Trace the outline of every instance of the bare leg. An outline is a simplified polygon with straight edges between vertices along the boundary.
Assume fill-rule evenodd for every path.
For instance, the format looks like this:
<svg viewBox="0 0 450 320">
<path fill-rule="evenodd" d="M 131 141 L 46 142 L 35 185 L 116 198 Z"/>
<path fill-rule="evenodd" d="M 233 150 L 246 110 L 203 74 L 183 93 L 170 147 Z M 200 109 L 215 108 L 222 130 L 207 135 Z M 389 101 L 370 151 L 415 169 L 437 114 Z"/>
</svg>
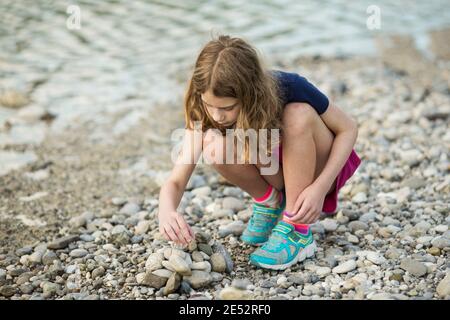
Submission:
<svg viewBox="0 0 450 320">
<path fill-rule="evenodd" d="M 214 155 L 212 159 L 210 159 L 214 168 L 224 177 L 229 181 L 245 191 L 254 198 L 262 197 L 266 192 L 270 184 L 280 191 L 284 185 L 283 178 L 283 174 L 280 168 L 277 174 L 270 176 L 262 176 L 259 168 L 260 164 L 255 165 L 253 164 L 221 164 L 214 161 L 223 156 L 225 152 L 222 154 Z M 215 134 L 208 131 L 204 141 L 204 147 L 208 146 L 211 141 L 211 135 Z M 217 141 L 222 138 L 215 135 L 214 140 L 217 144 Z"/>
<path fill-rule="evenodd" d="M 214 167 L 219 173 L 229 181 L 239 187 L 245 191 L 254 198 L 259 198 L 263 196 L 266 192 L 269 186 L 268 182 L 261 176 L 259 170 L 255 165 L 249 164 L 215 164 Z"/>
<path fill-rule="evenodd" d="M 291 119 L 286 119 L 283 134 L 283 146 L 282 150 L 286 195 L 286 211 L 291 212 L 294 210 L 294 205 L 299 194 L 309 185 L 313 182 L 316 165 L 316 149 L 313 137 L 313 133 L 311 128 L 297 128 L 301 123 L 292 123 Z"/>
<path fill-rule="evenodd" d="M 294 209 L 294 205 L 300 193 L 316 179 L 323 169 L 327 161 L 331 148 L 334 137 L 332 133 L 325 125 L 317 114 L 313 115 L 314 121 L 311 121 L 310 105 L 298 103 L 295 103 L 286 105 L 283 116 L 283 164 L 286 195 L 286 211 L 290 212 Z M 328 191 L 330 192 L 334 186 Z"/>
</svg>

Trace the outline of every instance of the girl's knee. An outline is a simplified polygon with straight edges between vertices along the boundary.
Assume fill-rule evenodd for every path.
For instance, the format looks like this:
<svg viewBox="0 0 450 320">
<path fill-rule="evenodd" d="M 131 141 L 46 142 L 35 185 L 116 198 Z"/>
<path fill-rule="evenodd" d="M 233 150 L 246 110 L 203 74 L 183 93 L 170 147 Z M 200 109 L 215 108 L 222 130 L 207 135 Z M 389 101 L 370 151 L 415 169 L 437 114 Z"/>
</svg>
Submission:
<svg viewBox="0 0 450 320">
<path fill-rule="evenodd" d="M 292 132 L 293 133 L 297 134 L 308 131 L 313 129 L 314 122 L 316 121 L 319 116 L 315 110 L 307 103 L 288 103 L 283 111 L 283 116 L 282 120 L 283 124 L 284 132 L 288 134 Z"/>
</svg>

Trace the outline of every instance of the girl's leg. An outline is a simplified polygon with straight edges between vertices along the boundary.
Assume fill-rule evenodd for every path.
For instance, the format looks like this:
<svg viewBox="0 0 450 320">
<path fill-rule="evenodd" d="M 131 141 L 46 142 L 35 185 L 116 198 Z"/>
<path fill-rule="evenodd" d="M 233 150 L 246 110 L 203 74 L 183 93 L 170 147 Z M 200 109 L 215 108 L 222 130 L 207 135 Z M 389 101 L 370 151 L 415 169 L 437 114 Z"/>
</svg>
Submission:
<svg viewBox="0 0 450 320">
<path fill-rule="evenodd" d="M 292 103 L 285 106 L 283 117 L 283 145 L 282 152 L 285 188 L 286 190 L 286 212 L 292 212 L 295 203 L 299 194 L 319 176 L 325 165 L 329 156 L 334 138 L 333 133 L 328 129 L 314 109 L 307 104 L 301 103 Z M 333 185 L 328 192 L 333 191 Z"/>
<path fill-rule="evenodd" d="M 205 135 L 204 144 L 204 148 L 208 147 L 212 143 L 223 143 L 224 149 L 223 154 L 205 155 L 212 164 L 213 167 L 224 177 L 229 181 L 244 190 L 253 198 L 260 198 L 265 194 L 269 187 L 269 184 L 276 188 L 277 190 L 281 190 L 284 184 L 281 168 L 276 175 L 270 176 L 262 176 L 259 169 L 259 164 L 256 165 L 252 164 L 225 164 L 223 160 L 224 159 L 225 151 L 224 138 L 214 133 L 214 131 L 210 130 Z M 217 160 L 222 159 L 222 163 Z"/>
<path fill-rule="evenodd" d="M 227 164 L 223 164 L 223 157 L 226 153 L 226 148 L 222 143 L 227 140 L 219 134 L 210 131 L 205 136 L 204 147 L 204 156 L 222 176 L 248 193 L 253 198 L 252 215 L 247 225 L 240 238 L 244 243 L 252 245 L 260 245 L 266 242 L 282 214 L 285 207 L 285 199 L 283 195 L 279 190 L 283 187 L 283 177 L 280 169 L 277 174 L 262 177 L 258 164 L 237 164 L 236 162 Z M 272 166 L 269 169 L 277 169 Z M 211 151 L 216 150 L 217 154 Z M 212 135 L 214 139 L 209 139 Z"/>
</svg>

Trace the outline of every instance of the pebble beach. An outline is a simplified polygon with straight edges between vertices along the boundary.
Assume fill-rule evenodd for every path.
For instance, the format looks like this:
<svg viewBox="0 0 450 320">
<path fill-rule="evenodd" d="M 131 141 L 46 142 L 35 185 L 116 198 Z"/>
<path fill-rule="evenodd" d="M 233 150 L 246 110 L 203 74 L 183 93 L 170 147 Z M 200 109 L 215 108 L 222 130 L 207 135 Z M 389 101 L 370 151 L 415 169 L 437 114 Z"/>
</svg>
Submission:
<svg viewBox="0 0 450 320">
<path fill-rule="evenodd" d="M 340 192 L 338 211 L 334 216 L 324 216 L 312 226 L 318 249 L 316 256 L 283 271 L 261 270 L 249 264 L 249 254 L 256 249 L 238 240 L 251 215 L 251 196 L 224 179 L 205 164 L 198 165 L 191 178 L 178 209 L 195 231 L 197 239 L 185 248 L 164 241 L 158 231 L 158 192 L 171 170 L 171 131 L 184 126 L 182 99 L 195 55 L 201 43 L 209 39 L 206 33 L 185 44 L 173 57 L 166 54 L 177 43 L 155 41 L 152 47 L 126 46 L 129 35 L 125 27 L 116 32 L 87 28 L 63 43 L 63 47 L 45 46 L 39 41 L 12 41 L 12 29 L 27 17 L 16 14 L 21 6 L 10 1 L 8 9 L 2 14 L 12 22 L 2 30 L 0 42 L 7 50 L 0 54 L 0 299 L 29 300 L 55 299 L 82 300 L 112 299 L 179 300 L 353 299 L 366 300 L 450 299 L 450 174 L 450 66 L 449 27 L 442 27 L 428 31 L 427 55 L 406 35 L 373 38 L 374 55 L 344 54 L 328 55 L 291 51 L 285 55 L 267 49 L 266 59 L 271 68 L 295 72 L 305 76 L 358 122 L 359 131 L 355 149 L 362 161 L 361 166 Z M 142 43 L 154 41 L 155 34 L 145 35 L 147 24 L 136 17 L 135 35 Z M 159 63 L 167 68 L 143 63 L 154 48 L 167 51 Z M 121 15 L 126 5 L 115 4 L 105 15 Z M 52 33 L 50 39 L 67 36 L 67 31 Z M 86 14 L 101 17 L 101 10 L 97 7 Z M 54 23 L 65 15 L 56 10 Z M 166 72 L 159 82 L 155 72 Z M 173 38 L 183 29 L 172 28 Z M 68 52 L 76 52 L 75 56 L 67 57 Z M 22 30 L 16 30 L 19 40 Z"/>
</svg>

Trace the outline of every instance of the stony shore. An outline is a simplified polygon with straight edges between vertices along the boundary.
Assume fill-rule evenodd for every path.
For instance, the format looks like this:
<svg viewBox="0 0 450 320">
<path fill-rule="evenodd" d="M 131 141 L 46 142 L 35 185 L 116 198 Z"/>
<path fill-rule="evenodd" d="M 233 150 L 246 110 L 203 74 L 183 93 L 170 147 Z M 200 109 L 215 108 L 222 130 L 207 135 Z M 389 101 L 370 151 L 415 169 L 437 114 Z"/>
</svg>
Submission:
<svg viewBox="0 0 450 320">
<path fill-rule="evenodd" d="M 0 176 L 0 299 L 364 299 L 450 299 L 450 277 L 448 255 L 450 247 L 450 202 L 449 149 L 450 145 L 449 116 L 449 61 L 444 59 L 403 65 L 390 54 L 376 58 L 300 58 L 293 61 L 274 61 L 276 67 L 301 73 L 316 84 L 359 122 L 359 135 L 355 148 L 362 160 L 361 167 L 341 191 L 338 215 L 323 218 L 312 226 L 319 249 L 315 257 L 282 272 L 259 270 L 248 264 L 248 257 L 254 248 L 242 244 L 238 238 L 249 218 L 251 201 L 248 195 L 225 181 L 207 166 L 199 166 L 192 177 L 179 209 L 197 232 L 196 241 L 188 248 L 175 248 L 160 238 L 157 227 L 158 189 L 170 169 L 170 131 L 184 125 L 180 105 L 155 106 L 154 113 L 144 117 L 130 130 L 105 143 L 92 138 L 92 133 L 99 130 L 99 124 L 88 122 L 47 137 L 39 144 L 5 144 L 2 152 L 35 152 L 36 160 Z M 12 125 L 23 120 L 34 125 L 51 125 L 52 118 L 45 110 L 27 109 L 26 103 L 20 103 Z M 105 133 L 112 127 L 109 122 L 100 127 Z M 12 128 L 5 124 L 1 132 L 6 135 Z"/>
</svg>

